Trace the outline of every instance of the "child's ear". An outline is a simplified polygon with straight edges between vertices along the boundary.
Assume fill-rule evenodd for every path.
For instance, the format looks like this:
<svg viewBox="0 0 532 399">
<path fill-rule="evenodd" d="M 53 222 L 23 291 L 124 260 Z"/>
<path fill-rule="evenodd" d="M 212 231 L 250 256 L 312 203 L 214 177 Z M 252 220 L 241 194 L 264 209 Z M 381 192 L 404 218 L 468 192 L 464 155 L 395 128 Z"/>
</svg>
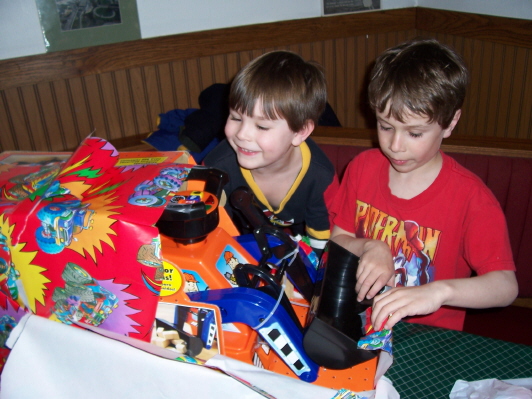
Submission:
<svg viewBox="0 0 532 399">
<path fill-rule="evenodd" d="M 460 118 L 461 114 L 461 109 L 460 109 L 456 111 L 454 116 L 449 126 L 444 132 L 443 138 L 449 138 L 454 128 L 458 122 Z"/>
<path fill-rule="evenodd" d="M 307 139 L 314 129 L 315 125 L 313 121 L 311 120 L 307 120 L 305 124 L 301 130 L 297 132 L 294 133 L 294 137 L 292 143 L 294 146 L 298 146 L 302 143 Z"/>
</svg>

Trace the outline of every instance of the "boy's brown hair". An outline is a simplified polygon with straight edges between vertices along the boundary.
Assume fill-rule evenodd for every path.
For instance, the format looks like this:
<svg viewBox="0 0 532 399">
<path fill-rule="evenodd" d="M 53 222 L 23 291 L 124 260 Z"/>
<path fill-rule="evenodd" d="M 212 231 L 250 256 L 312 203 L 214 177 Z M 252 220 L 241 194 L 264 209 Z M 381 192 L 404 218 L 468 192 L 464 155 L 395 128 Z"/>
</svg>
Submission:
<svg viewBox="0 0 532 399">
<path fill-rule="evenodd" d="M 237 73 L 232 83 L 229 98 L 229 104 L 230 108 L 248 116 L 252 116 L 254 107 L 257 100 L 262 102 L 264 116 L 270 119 L 285 119 L 290 129 L 294 132 L 298 132 L 303 129 L 310 119 L 316 125 L 326 106 L 327 96 L 326 80 L 323 71 L 319 65 L 313 62 L 308 62 L 295 53 L 287 51 L 274 51 L 265 54 L 253 60 Z"/>
<path fill-rule="evenodd" d="M 444 129 L 449 126 L 456 112 L 462 107 L 469 79 L 469 75 L 466 67 L 460 56 L 451 49 L 433 39 L 414 39 L 387 50 L 378 57 L 371 74 L 371 79 L 368 90 L 370 104 L 374 111 L 382 113 L 390 105 L 388 117 L 392 116 L 399 121 L 404 122 L 403 116 L 409 111 L 417 115 L 426 115 L 431 123 L 435 121 Z"/>
</svg>

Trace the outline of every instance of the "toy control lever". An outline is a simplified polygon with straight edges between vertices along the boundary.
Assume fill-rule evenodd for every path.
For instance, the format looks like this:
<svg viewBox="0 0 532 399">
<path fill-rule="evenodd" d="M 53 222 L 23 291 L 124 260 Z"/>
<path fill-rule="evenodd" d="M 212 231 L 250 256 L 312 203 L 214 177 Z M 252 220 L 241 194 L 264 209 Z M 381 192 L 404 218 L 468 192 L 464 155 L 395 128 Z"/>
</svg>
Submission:
<svg viewBox="0 0 532 399">
<path fill-rule="evenodd" d="M 330 369 L 346 369 L 378 356 L 378 351 L 358 349 L 358 341 L 364 334 L 362 320 L 360 316 L 372 303 L 368 301 L 363 303 L 357 301 L 357 294 L 355 290 L 357 269 L 359 259 L 356 255 L 334 242 L 329 241 L 322 257 L 321 265 L 325 270 L 323 279 L 316 284 L 316 292 L 313 302 L 314 306 L 309 313 L 303 344 L 307 354 L 318 364 Z"/>
<path fill-rule="evenodd" d="M 249 188 L 245 187 L 239 187 L 230 195 L 230 199 L 231 205 L 240 211 L 244 216 L 250 225 L 251 229 L 255 229 L 267 224 L 267 221 L 265 217 L 253 204 L 253 195 Z"/>
<path fill-rule="evenodd" d="M 262 269 L 252 265 L 242 264 L 238 264 L 233 271 L 236 281 L 239 287 L 255 288 L 269 295 L 274 299 L 280 298 L 280 305 L 284 307 L 285 310 L 290 317 L 297 328 L 302 332 L 303 328 L 288 298 L 284 293 L 277 279 Z M 251 274 L 252 278 L 249 277 Z"/>
<path fill-rule="evenodd" d="M 278 282 L 285 272 L 290 280 L 306 300 L 310 302 L 314 292 L 314 283 L 305 265 L 297 253 L 289 267 L 287 267 L 289 260 L 285 259 L 289 255 L 298 250 L 296 242 L 284 231 L 268 224 L 264 216 L 253 204 L 253 194 L 248 187 L 240 187 L 233 192 L 230 197 L 231 204 L 236 208 L 242 212 L 252 226 L 254 237 L 259 247 L 261 254 L 261 258 L 259 261 L 259 267 L 264 268 L 267 260 L 273 255 L 278 259 L 283 259 L 276 278 Z M 272 247 L 268 236 L 277 240 L 280 244 L 276 246 Z"/>
</svg>

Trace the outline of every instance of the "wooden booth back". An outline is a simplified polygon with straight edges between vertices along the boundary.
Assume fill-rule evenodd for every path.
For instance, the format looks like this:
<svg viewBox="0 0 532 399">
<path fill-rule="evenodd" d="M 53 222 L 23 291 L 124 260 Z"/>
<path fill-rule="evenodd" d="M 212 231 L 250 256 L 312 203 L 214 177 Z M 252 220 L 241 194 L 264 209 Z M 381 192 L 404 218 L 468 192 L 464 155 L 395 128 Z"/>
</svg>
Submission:
<svg viewBox="0 0 532 399">
<path fill-rule="evenodd" d="M 197 108 L 200 91 L 212 84 L 229 82 L 236 72 L 250 60 L 265 52 L 275 49 L 291 50 L 320 63 L 325 68 L 329 87 L 329 101 L 343 126 L 351 128 L 372 128 L 373 118 L 367 108 L 364 95 L 368 71 L 378 54 L 387 48 L 417 36 L 434 37 L 453 47 L 462 54 L 471 71 L 472 81 L 457 134 L 485 137 L 516 138 L 532 141 L 532 54 L 532 21 L 521 20 L 419 8 L 403 9 L 287 21 L 192 33 L 58 52 L 0 61 L 0 151 L 15 150 L 61 151 L 74 149 L 82 139 L 91 133 L 116 142 L 141 139 L 157 128 L 157 115 L 175 109 Z"/>
</svg>

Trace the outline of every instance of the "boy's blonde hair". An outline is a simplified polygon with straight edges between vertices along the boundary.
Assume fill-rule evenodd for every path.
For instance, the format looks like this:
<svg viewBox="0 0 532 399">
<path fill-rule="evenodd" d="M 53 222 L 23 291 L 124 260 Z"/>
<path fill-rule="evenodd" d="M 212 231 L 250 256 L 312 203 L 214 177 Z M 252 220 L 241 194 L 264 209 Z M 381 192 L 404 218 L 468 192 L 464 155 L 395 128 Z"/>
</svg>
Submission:
<svg viewBox="0 0 532 399">
<path fill-rule="evenodd" d="M 444 129 L 449 126 L 456 112 L 462 107 L 469 79 L 469 75 L 466 67 L 460 56 L 451 49 L 432 39 L 416 39 L 387 50 L 378 57 L 371 74 L 371 79 L 368 90 L 370 104 L 374 111 L 383 112 L 390 105 L 388 117 L 391 116 L 404 123 L 404 114 L 409 111 L 417 115 L 426 115 L 429 119 L 429 123 L 435 121 Z"/>
<path fill-rule="evenodd" d="M 256 58 L 239 71 L 232 83 L 229 98 L 229 104 L 230 108 L 248 116 L 252 116 L 254 107 L 258 99 L 262 102 L 264 116 L 270 119 L 285 119 L 290 129 L 294 132 L 298 132 L 303 129 L 310 119 L 316 125 L 326 106 L 327 96 L 326 79 L 323 71 L 319 65 L 313 62 L 307 62 L 295 53 L 287 51 L 273 51 Z"/>
</svg>

